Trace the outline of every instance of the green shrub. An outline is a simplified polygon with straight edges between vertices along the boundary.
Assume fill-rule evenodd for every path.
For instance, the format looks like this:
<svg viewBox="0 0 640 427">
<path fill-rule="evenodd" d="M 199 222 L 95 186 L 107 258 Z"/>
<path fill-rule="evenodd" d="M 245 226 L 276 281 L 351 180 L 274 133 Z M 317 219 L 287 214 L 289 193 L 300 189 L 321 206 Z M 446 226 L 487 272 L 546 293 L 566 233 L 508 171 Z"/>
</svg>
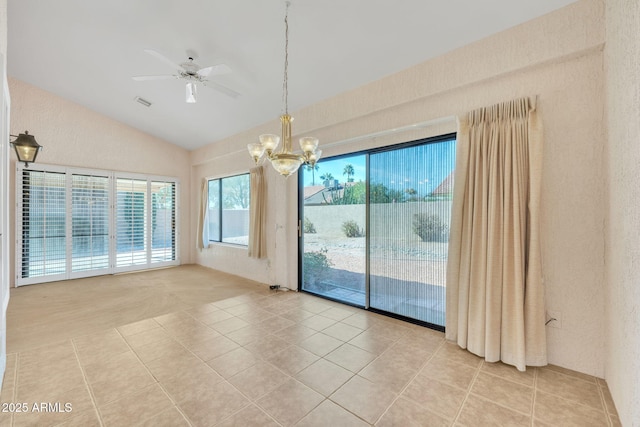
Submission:
<svg viewBox="0 0 640 427">
<path fill-rule="evenodd" d="M 440 218 L 438 215 L 425 213 L 418 213 L 414 215 L 412 226 L 413 232 L 419 236 L 423 242 L 444 242 L 448 241 L 449 228 Z"/>
<path fill-rule="evenodd" d="M 306 252 L 303 255 L 303 279 L 305 284 L 310 284 L 323 276 L 332 265 L 331 261 L 327 258 L 326 254 L 329 250 L 327 248 L 323 248 L 318 251 Z"/>
<path fill-rule="evenodd" d="M 313 223 L 305 216 L 304 218 L 303 225 L 303 229 L 304 233 L 310 233 L 312 234 L 317 232 Z"/>
<path fill-rule="evenodd" d="M 356 221 L 352 220 L 348 220 L 348 221 L 343 222 L 342 227 L 343 232 L 345 233 L 346 237 L 351 238 L 356 237 L 360 237 L 364 235 L 363 231 L 361 230 Z"/>
</svg>

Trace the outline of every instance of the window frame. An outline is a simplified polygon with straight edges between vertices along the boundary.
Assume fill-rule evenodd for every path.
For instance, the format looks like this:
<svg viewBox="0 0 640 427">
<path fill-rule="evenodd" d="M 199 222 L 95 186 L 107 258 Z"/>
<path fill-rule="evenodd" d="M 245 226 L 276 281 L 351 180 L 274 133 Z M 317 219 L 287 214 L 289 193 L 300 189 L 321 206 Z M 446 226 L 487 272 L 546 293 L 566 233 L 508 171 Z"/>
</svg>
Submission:
<svg viewBox="0 0 640 427">
<path fill-rule="evenodd" d="M 454 132 L 414 140 L 338 154 L 333 156 L 324 157 L 317 163 L 321 165 L 325 162 L 362 155 L 366 156 L 366 176 L 365 180 L 366 190 L 366 200 L 365 243 L 365 304 L 361 305 L 347 299 L 334 296 L 329 293 L 323 293 L 307 289 L 304 285 L 304 274 L 305 234 L 303 230 L 303 226 L 305 219 L 304 173 L 301 168 L 298 177 L 298 225 L 299 229 L 298 238 L 298 265 L 297 290 L 325 299 L 338 302 L 342 304 L 355 306 L 369 311 L 423 326 L 443 332 L 445 331 L 446 325 L 441 325 L 372 307 L 370 303 L 371 287 L 371 274 L 370 270 L 371 262 L 371 247 L 370 243 L 371 233 L 370 221 L 371 217 L 371 200 L 370 190 L 371 178 L 370 174 L 371 170 L 370 157 L 378 154 L 431 144 L 435 144 L 454 139 L 457 145 L 458 134 Z"/>
<path fill-rule="evenodd" d="M 224 181 L 233 178 L 245 176 L 247 180 L 247 199 L 248 203 L 247 210 L 247 237 L 248 235 L 248 228 L 249 222 L 248 213 L 250 209 L 251 202 L 250 191 L 250 172 L 244 172 L 232 175 L 227 175 L 215 178 L 207 178 L 207 231 L 207 239 L 208 243 L 229 245 L 248 248 L 248 241 L 246 244 L 234 242 L 225 241 L 224 216 L 224 202 L 223 198 L 224 186 Z M 218 183 L 218 216 L 217 220 L 218 226 L 217 234 L 220 239 L 216 240 L 211 238 L 212 233 L 209 226 L 210 220 L 209 215 L 211 214 L 210 201 L 210 195 L 211 183 L 215 181 Z"/>
<path fill-rule="evenodd" d="M 180 210 L 179 205 L 180 185 L 179 178 L 94 169 L 81 168 L 42 164 L 33 164 L 26 167 L 20 163 L 16 165 L 16 216 L 15 227 L 17 239 L 15 245 L 15 285 L 17 286 L 94 276 L 169 266 L 180 265 Z M 25 188 L 23 177 L 29 172 L 43 172 L 64 174 L 65 186 L 65 242 L 66 250 L 64 272 L 35 276 L 25 275 L 23 267 L 25 257 L 29 258 L 30 254 L 22 252 L 24 247 L 23 218 L 30 211 L 24 205 L 23 193 Z M 108 268 L 73 270 L 73 222 L 74 198 L 72 181 L 75 175 L 103 177 L 108 179 Z M 128 179 L 146 181 L 147 190 L 145 205 L 145 239 L 149 238 L 149 243 L 144 249 L 147 253 L 147 262 L 129 266 L 118 266 L 117 259 L 119 254 L 116 245 L 118 236 L 117 219 L 117 187 L 119 179 Z M 152 256 L 153 249 L 150 241 L 153 237 L 152 194 L 151 188 L 158 183 L 171 184 L 173 189 L 173 210 L 170 225 L 173 237 L 171 259 L 158 259 Z"/>
</svg>

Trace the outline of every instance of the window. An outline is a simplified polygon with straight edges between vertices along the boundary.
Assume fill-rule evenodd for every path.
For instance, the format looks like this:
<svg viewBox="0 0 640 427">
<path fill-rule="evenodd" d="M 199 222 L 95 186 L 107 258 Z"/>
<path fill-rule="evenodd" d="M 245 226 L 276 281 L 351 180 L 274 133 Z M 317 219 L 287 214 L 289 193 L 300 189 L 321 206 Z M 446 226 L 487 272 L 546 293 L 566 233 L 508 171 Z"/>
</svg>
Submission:
<svg viewBox="0 0 640 427">
<path fill-rule="evenodd" d="M 16 285 L 20 285 L 113 273 L 166 265 L 179 265 L 177 257 L 177 180 L 168 178 L 153 179 L 138 175 L 40 165 L 27 170 L 20 165 L 18 172 L 18 193 L 17 224 L 18 248 Z"/>
<path fill-rule="evenodd" d="M 208 180 L 208 228 L 210 241 L 236 244 L 248 246 L 249 223 L 250 181 L 248 174 Z"/>
<path fill-rule="evenodd" d="M 72 179 L 71 199 L 72 221 L 72 271 L 88 271 L 109 268 L 109 176 L 97 176 L 73 174 Z"/>
<path fill-rule="evenodd" d="M 23 170 L 21 177 L 21 188 L 22 206 L 19 210 L 21 230 L 17 235 L 21 237 L 21 250 L 16 252 L 20 257 L 19 273 L 22 278 L 36 278 L 46 276 L 51 276 L 55 279 L 62 279 L 66 269 L 67 250 L 66 245 L 66 224 L 67 220 L 66 205 L 66 177 L 64 173 L 49 171 L 33 171 Z"/>
<path fill-rule="evenodd" d="M 117 267 L 124 267 L 145 264 L 147 260 L 147 254 L 145 250 L 148 244 L 146 231 L 147 225 L 146 213 L 148 209 L 147 202 L 147 180 L 118 178 L 116 186 L 116 237 Z"/>
</svg>

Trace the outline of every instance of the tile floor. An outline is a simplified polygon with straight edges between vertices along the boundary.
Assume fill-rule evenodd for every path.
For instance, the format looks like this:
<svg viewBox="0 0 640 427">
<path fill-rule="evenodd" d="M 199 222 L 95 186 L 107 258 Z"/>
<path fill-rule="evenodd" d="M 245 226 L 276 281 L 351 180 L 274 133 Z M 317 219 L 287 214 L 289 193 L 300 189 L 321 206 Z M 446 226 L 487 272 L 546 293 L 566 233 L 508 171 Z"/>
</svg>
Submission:
<svg viewBox="0 0 640 427">
<path fill-rule="evenodd" d="M 601 379 L 552 366 L 519 372 L 507 365 L 488 363 L 446 341 L 441 333 L 300 293 L 269 291 L 257 286 L 248 286 L 243 294 L 110 328 L 9 354 L 0 401 L 0 426 L 300 426 L 454 426 L 620 426 L 606 383 Z"/>
</svg>

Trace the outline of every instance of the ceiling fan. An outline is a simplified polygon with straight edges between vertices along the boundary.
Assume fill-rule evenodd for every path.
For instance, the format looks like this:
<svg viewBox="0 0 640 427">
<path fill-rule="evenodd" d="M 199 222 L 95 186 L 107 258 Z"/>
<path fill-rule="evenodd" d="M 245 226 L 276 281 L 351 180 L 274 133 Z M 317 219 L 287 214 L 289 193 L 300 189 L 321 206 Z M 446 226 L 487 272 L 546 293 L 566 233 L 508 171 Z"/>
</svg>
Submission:
<svg viewBox="0 0 640 427">
<path fill-rule="evenodd" d="M 189 56 L 187 61 L 180 64 L 174 62 L 155 50 L 149 49 L 145 49 L 144 51 L 176 69 L 176 74 L 160 75 L 137 76 L 131 77 L 137 81 L 161 80 L 170 79 L 182 79 L 187 81 L 186 86 L 186 103 L 195 103 L 197 100 L 197 90 L 196 83 L 200 83 L 204 86 L 210 87 L 234 99 L 240 96 L 240 93 L 218 83 L 208 80 L 209 77 L 231 73 L 231 68 L 225 64 L 221 64 L 207 67 L 202 67 L 194 62 L 194 56 Z"/>
</svg>

